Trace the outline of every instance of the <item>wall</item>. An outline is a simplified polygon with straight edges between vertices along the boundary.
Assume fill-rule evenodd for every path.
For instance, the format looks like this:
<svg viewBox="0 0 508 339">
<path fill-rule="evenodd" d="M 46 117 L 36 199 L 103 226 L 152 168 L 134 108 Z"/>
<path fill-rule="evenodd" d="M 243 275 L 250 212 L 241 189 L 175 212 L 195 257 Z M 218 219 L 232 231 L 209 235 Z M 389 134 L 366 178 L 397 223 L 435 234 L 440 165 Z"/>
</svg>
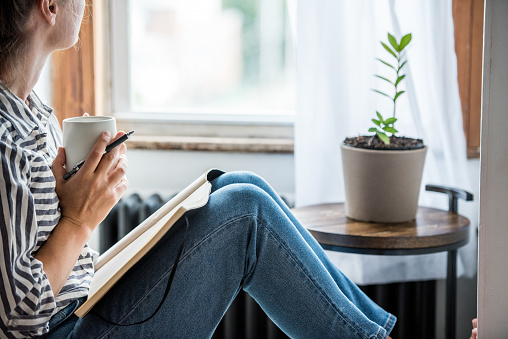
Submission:
<svg viewBox="0 0 508 339">
<path fill-rule="evenodd" d="M 505 318 L 508 313 L 508 294 L 506 290 L 506 283 L 508 279 L 508 233 L 507 229 L 508 211 L 507 207 L 508 197 L 508 148 L 507 144 L 508 116 L 507 112 L 508 102 L 507 90 L 508 86 L 508 31 L 508 1 L 502 0 L 486 0 L 483 94 L 481 156 L 481 183 L 479 251 L 478 310 L 479 338 L 506 338 L 508 331 L 508 323 Z"/>
<path fill-rule="evenodd" d="M 129 192 L 149 193 L 158 192 L 165 194 L 173 193 L 183 188 L 209 168 L 219 168 L 227 171 L 242 170 L 249 170 L 257 173 L 267 179 L 278 192 L 292 196 L 294 192 L 294 171 L 293 156 L 289 154 L 236 153 L 207 152 L 177 151 L 162 151 L 128 150 L 129 168 L 128 172 L 129 182 Z"/>
</svg>

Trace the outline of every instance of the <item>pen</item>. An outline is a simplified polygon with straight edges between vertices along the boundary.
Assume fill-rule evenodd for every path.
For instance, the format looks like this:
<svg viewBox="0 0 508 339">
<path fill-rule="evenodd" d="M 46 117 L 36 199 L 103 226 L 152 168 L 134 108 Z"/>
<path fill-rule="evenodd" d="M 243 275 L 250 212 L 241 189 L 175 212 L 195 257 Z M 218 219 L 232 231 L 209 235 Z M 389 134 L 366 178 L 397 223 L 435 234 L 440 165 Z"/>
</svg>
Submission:
<svg viewBox="0 0 508 339">
<path fill-rule="evenodd" d="M 131 131 L 123 135 L 108 145 L 107 146 L 104 154 L 109 152 L 127 140 L 134 132 L 135 131 Z M 84 159 L 76 164 L 72 169 L 63 176 L 64 180 L 66 180 L 73 176 L 83 165 L 86 159 Z"/>
</svg>

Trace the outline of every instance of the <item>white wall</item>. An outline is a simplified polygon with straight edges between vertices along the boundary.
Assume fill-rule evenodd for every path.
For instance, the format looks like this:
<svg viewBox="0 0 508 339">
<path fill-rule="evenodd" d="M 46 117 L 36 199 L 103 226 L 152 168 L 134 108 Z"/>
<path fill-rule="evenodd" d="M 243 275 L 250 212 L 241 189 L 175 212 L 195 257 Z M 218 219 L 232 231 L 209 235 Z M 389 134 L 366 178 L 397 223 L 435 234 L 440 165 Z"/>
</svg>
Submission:
<svg viewBox="0 0 508 339">
<path fill-rule="evenodd" d="M 508 177 L 507 173 L 508 167 L 508 94 L 508 1 L 502 0 L 486 0 L 483 94 L 481 156 L 480 227 L 479 238 L 479 269 L 478 292 L 478 310 L 479 338 L 508 338 L 508 324 L 506 320 L 508 312 L 508 295 L 507 291 L 508 271 Z"/>
<path fill-rule="evenodd" d="M 128 150 L 129 166 L 128 172 L 129 184 L 129 190 L 127 194 L 134 192 L 148 194 L 156 192 L 166 195 L 180 190 L 210 168 L 219 168 L 226 171 L 247 170 L 257 173 L 263 177 L 280 193 L 291 197 L 294 193 L 294 173 L 293 154 L 235 153 L 179 151 L 162 151 Z"/>
</svg>

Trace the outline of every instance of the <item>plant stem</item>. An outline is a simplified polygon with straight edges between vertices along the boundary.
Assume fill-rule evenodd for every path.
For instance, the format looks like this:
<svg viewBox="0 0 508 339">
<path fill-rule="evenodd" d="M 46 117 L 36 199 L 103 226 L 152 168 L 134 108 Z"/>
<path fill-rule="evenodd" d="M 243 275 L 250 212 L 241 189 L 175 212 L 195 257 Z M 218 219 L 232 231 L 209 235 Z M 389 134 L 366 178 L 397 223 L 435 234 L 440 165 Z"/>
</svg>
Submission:
<svg viewBox="0 0 508 339">
<path fill-rule="evenodd" d="M 394 99 L 393 116 L 395 119 L 396 115 L 396 98 L 395 100 L 397 93 L 397 79 L 399 78 L 400 64 L 400 52 L 397 52 L 398 56 L 397 57 L 397 65 L 396 78 L 394 84 L 395 90 Z"/>
<path fill-rule="evenodd" d="M 374 134 L 369 140 L 368 142 L 368 146 L 372 146 L 371 145 L 374 139 L 377 135 L 378 134 Z"/>
</svg>

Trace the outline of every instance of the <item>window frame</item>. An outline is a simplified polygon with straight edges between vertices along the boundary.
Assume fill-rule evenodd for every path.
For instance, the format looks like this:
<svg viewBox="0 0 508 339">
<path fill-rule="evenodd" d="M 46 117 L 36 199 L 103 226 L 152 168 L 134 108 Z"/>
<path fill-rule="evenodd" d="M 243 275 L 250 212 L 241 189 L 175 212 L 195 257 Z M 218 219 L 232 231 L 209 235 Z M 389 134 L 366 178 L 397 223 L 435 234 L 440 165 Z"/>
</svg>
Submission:
<svg viewBox="0 0 508 339">
<path fill-rule="evenodd" d="M 116 35 L 111 40 L 111 83 L 116 84 L 112 86 L 111 113 L 128 129 L 141 125 L 145 127 L 143 134 L 157 129 L 158 135 L 171 135 L 205 137 L 224 137 L 235 138 L 240 133 L 230 126 L 241 127 L 242 134 L 255 138 L 292 138 L 294 119 L 295 115 L 277 114 L 281 111 L 274 111 L 267 114 L 257 114 L 253 112 L 249 114 L 209 113 L 203 113 L 176 111 L 158 112 L 137 112 L 132 110 L 129 104 L 130 100 L 129 54 L 130 48 L 129 44 L 128 33 L 120 36 Z M 110 35 L 114 29 L 121 32 L 129 32 L 127 0 L 110 0 Z M 168 128 L 160 129 L 161 124 Z"/>
<path fill-rule="evenodd" d="M 68 117 L 79 116 L 86 112 L 95 115 L 109 115 L 113 113 L 112 94 L 111 54 L 115 52 L 115 47 L 111 47 L 110 24 L 111 0 L 86 0 L 88 12 L 81 27 L 79 48 L 55 52 L 52 57 L 52 105 L 60 121 Z M 483 17 L 485 0 L 453 0 L 453 12 L 455 31 L 455 46 L 457 55 L 458 79 L 467 147 L 468 158 L 479 158 L 481 114 L 481 98 L 483 51 Z M 128 130 L 135 128 L 141 132 L 136 135 L 192 136 L 197 131 L 207 130 L 208 135 L 200 134 L 206 137 L 223 137 L 232 131 L 237 131 L 233 138 L 270 138 L 286 140 L 285 153 L 289 152 L 292 147 L 293 129 L 293 122 L 274 122 L 270 124 L 250 121 L 205 121 L 199 124 L 189 119 L 166 121 L 162 121 L 156 117 L 142 118 L 125 115 L 118 118 L 119 129 Z M 145 146 L 151 142 L 147 141 Z"/>
<path fill-rule="evenodd" d="M 484 16 L 485 0 L 453 0 L 452 7 L 454 21 L 455 47 L 457 58 L 457 76 L 463 116 L 463 123 L 467 146 L 467 154 L 468 158 L 480 158 L 480 139 L 482 100 L 482 86 L 484 31 Z"/>
</svg>

